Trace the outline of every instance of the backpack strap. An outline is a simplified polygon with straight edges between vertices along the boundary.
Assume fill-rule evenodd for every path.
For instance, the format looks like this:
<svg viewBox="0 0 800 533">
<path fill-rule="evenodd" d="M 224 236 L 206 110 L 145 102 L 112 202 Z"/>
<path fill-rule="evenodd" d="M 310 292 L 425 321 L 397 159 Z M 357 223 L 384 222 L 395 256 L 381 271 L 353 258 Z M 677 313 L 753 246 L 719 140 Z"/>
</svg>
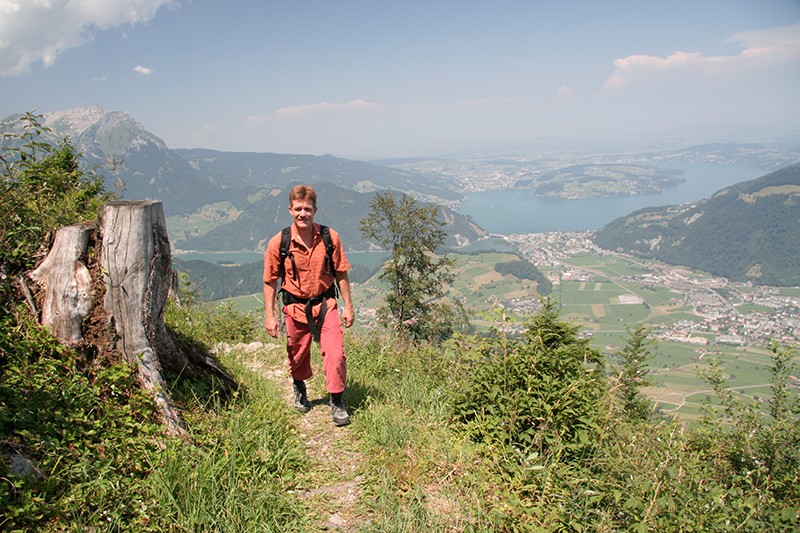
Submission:
<svg viewBox="0 0 800 533">
<path fill-rule="evenodd" d="M 282 281 L 286 273 L 285 262 L 288 257 L 292 264 L 293 278 L 297 280 L 297 271 L 293 255 L 289 250 L 291 238 L 291 226 L 283 229 L 281 233 L 281 242 L 279 250 L 280 257 L 279 276 L 279 286 L 282 286 Z M 321 237 L 325 246 L 326 252 L 325 266 L 326 272 L 334 277 L 335 297 L 338 297 L 338 286 L 335 276 L 335 267 L 333 257 L 335 248 L 332 241 L 329 227 L 324 225 L 320 225 Z"/>
<path fill-rule="evenodd" d="M 279 252 L 280 256 L 279 275 L 279 279 L 282 280 L 285 276 L 286 271 L 285 266 L 285 262 L 288 257 L 291 260 L 293 269 L 293 275 L 294 279 L 297 279 L 297 273 L 293 255 L 289 250 L 291 235 L 291 228 L 290 226 L 283 229 L 281 233 L 281 242 Z"/>
<path fill-rule="evenodd" d="M 333 283 L 334 297 L 338 299 L 340 294 L 337 280 L 336 279 L 336 272 L 333 257 L 335 248 L 333 244 L 330 232 L 330 228 L 327 226 L 321 225 L 321 236 L 326 248 L 326 268 L 328 273 L 332 275 L 334 279 Z"/>
<path fill-rule="evenodd" d="M 321 225 L 320 227 L 322 240 L 326 248 L 326 260 L 325 264 L 327 272 L 335 277 L 335 266 L 333 260 L 334 246 L 331 239 L 330 230 L 328 226 Z"/>
</svg>

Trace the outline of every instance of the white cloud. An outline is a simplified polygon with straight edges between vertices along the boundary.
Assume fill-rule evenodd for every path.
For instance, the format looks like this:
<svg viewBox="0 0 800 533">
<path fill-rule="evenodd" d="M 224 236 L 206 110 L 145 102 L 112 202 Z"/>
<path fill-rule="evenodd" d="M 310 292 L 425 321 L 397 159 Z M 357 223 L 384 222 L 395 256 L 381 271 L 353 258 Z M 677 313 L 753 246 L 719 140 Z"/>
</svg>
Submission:
<svg viewBox="0 0 800 533">
<path fill-rule="evenodd" d="M 163 6 L 175 4 L 177 0 L 99 0 L 85 1 L 63 0 L 0 0 L 0 76 L 18 75 L 28 72 L 34 63 L 40 62 L 46 67 L 51 66 L 65 50 L 83 45 L 91 40 L 94 32 L 147 21 Z"/>
<path fill-rule="evenodd" d="M 273 116 L 282 117 L 286 117 L 311 114 L 321 112 L 341 110 L 354 110 L 368 108 L 376 108 L 377 104 L 360 99 L 355 99 L 345 103 L 332 103 L 324 102 L 313 104 L 286 107 L 278 109 Z"/>
<path fill-rule="evenodd" d="M 133 68 L 133 71 L 140 75 L 145 76 L 152 74 L 154 72 L 153 69 L 144 66 L 138 65 L 137 66 Z"/>
<path fill-rule="evenodd" d="M 727 42 L 740 44 L 743 48 L 742 55 L 746 57 L 762 57 L 769 60 L 780 61 L 792 60 L 800 57 L 800 22 L 793 25 L 765 30 L 756 30 L 741 32 L 730 37 Z"/>
<path fill-rule="evenodd" d="M 745 73 L 749 70 L 766 64 L 784 62 L 800 58 L 800 24 L 764 30 L 756 30 L 739 33 L 730 37 L 727 42 L 739 44 L 743 50 L 737 55 L 728 55 L 708 56 L 698 52 L 689 52 L 677 51 L 665 57 L 646 55 L 632 55 L 614 60 L 615 70 L 604 86 L 608 89 L 616 89 L 625 87 L 659 74 L 692 72 L 708 74 L 714 74 L 722 72 L 734 73 Z"/>
<path fill-rule="evenodd" d="M 324 102 L 286 107 L 280 108 L 270 114 L 254 115 L 248 115 L 246 122 L 246 127 L 254 127 L 264 123 L 280 119 L 306 118 L 323 113 L 328 114 L 332 112 L 341 111 L 347 112 L 370 109 L 376 109 L 380 107 L 378 104 L 361 99 L 355 99 L 348 102 L 342 103 L 334 103 Z"/>
<path fill-rule="evenodd" d="M 572 96 L 573 92 L 569 87 L 563 86 L 559 88 L 558 88 L 556 92 L 556 96 L 559 98 L 568 98 Z"/>
</svg>

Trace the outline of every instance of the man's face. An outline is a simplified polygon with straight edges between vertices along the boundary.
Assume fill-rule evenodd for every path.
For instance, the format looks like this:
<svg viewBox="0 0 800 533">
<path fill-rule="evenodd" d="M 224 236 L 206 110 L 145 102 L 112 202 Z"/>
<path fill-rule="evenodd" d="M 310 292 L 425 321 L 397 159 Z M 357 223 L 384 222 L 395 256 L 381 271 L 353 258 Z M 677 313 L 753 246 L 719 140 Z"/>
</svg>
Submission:
<svg viewBox="0 0 800 533">
<path fill-rule="evenodd" d="M 316 213 L 316 209 L 310 199 L 297 199 L 292 201 L 289 210 L 294 223 L 298 230 L 302 230 L 312 226 L 314 214 Z"/>
</svg>

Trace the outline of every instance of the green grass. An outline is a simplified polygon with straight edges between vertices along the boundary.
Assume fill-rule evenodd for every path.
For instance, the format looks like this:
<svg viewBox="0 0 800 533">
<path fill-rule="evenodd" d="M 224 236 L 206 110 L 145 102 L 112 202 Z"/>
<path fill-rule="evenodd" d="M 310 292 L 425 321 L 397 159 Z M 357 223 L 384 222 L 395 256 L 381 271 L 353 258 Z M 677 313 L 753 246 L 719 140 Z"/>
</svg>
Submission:
<svg viewBox="0 0 800 533">
<path fill-rule="evenodd" d="M 254 294 L 236 297 L 225 300 L 232 303 L 233 307 L 239 312 L 246 313 L 250 313 L 263 316 L 264 310 L 263 294 L 254 293 Z"/>
<path fill-rule="evenodd" d="M 575 255 L 565 260 L 565 263 L 572 265 L 590 269 L 598 273 L 615 276 L 634 276 L 649 273 L 648 269 L 638 264 L 617 257 L 607 256 L 605 255 L 601 256 L 593 255 Z"/>
<path fill-rule="evenodd" d="M 686 321 L 694 323 L 698 323 L 702 322 L 702 318 L 694 314 L 684 310 L 678 310 L 665 315 L 648 316 L 647 322 L 654 325 L 665 325 L 669 326 L 682 321 Z"/>
<path fill-rule="evenodd" d="M 644 285 L 633 289 L 633 290 L 647 302 L 651 307 L 662 306 L 668 306 L 679 305 L 678 295 L 671 290 L 667 288 L 656 286 Z"/>
<path fill-rule="evenodd" d="M 737 305 L 737 309 L 740 313 L 745 314 L 754 313 L 752 312 L 759 313 L 769 314 L 775 311 L 771 308 L 766 306 L 761 305 L 749 304 Z"/>
<path fill-rule="evenodd" d="M 232 221 L 237 219 L 241 212 L 234 207 L 231 203 L 226 201 L 207 205 L 197 212 L 193 214 L 169 217 L 166 221 L 169 233 L 173 242 L 180 242 L 184 240 L 188 237 L 195 237 L 204 235 L 218 226 L 223 223 Z"/>
<path fill-rule="evenodd" d="M 182 531 L 284 531 L 287 527 L 301 530 L 309 528 L 307 510 L 292 492 L 297 474 L 305 464 L 303 450 L 292 430 L 288 411 L 276 385 L 257 374 L 239 366 L 233 371 L 246 387 L 246 392 L 223 404 L 214 396 L 204 409 L 215 415 L 197 418 L 191 428 L 189 438 L 194 444 L 176 440 L 169 443 L 163 452 L 151 456 L 152 473 L 148 479 L 147 486 L 160 506 L 160 521 L 171 529 Z M 236 362 L 229 357 L 223 361 L 232 369 Z"/>
<path fill-rule="evenodd" d="M 615 413 L 614 424 L 602 424 L 596 441 L 580 441 L 586 450 L 575 463 L 556 449 L 542 455 L 471 440 L 462 425 L 454 422 L 453 397 L 479 365 L 492 362 L 490 346 L 517 352 L 512 339 L 456 336 L 443 346 L 411 346 L 375 332 L 369 335 L 347 332 L 346 344 L 352 425 L 345 429 L 348 444 L 340 453 L 360 462 L 357 498 L 348 515 L 350 528 L 361 531 L 466 531 L 571 529 L 620 530 L 637 523 L 667 529 L 703 523 L 703 530 L 722 531 L 729 516 L 763 529 L 764 521 L 791 524 L 784 510 L 795 508 L 798 497 L 774 498 L 780 488 L 752 480 L 730 479 L 720 465 L 731 433 L 716 434 L 707 444 L 693 441 L 702 435 L 656 418 L 645 427 L 629 426 Z M 43 493 L 31 485 L 18 484 L 16 500 L 4 502 L 5 529 L 149 531 L 320 531 L 320 519 L 340 511 L 325 497 L 301 497 L 311 482 L 322 484 L 339 476 L 336 464 L 316 465 L 309 458 L 309 437 L 298 433 L 299 414 L 292 412 L 268 369 L 285 364 L 282 342 L 267 339 L 255 329 L 244 340 L 260 339 L 267 344 L 258 352 L 220 352 L 219 363 L 241 383 L 235 394 L 211 382 L 183 379 L 172 381 L 171 392 L 188 424 L 185 438 L 165 438 L 151 421 L 146 424 L 136 417 L 148 403 L 144 396 L 135 396 L 140 408 L 122 416 L 109 405 L 86 402 L 83 379 L 65 383 L 57 358 L 48 359 L 40 383 L 58 385 L 74 399 L 72 414 L 98 410 L 98 439 L 81 445 L 96 451 L 82 456 L 54 455 L 62 472 L 85 472 L 85 478 L 68 478 L 58 491 Z M 700 353 L 678 345 L 675 374 L 662 376 L 682 399 L 681 416 L 699 426 L 706 405 L 724 405 L 694 374 Z M 201 342 L 233 340 L 223 335 L 239 332 L 249 319 L 222 308 L 197 312 L 169 310 L 172 325 Z M 718 355 L 726 372 L 736 370 L 734 398 L 745 403 L 772 393 L 767 385 L 743 388 L 762 378 L 768 353 L 731 347 Z M 108 401 L 110 391 L 137 390 L 128 373 L 115 370 L 95 384 Z M 741 507 L 743 494 L 758 493 L 759 503 L 750 514 Z M 532 394 L 526 390 L 498 390 L 498 402 Z M 706 514 L 675 513 L 673 500 L 684 502 L 688 510 L 706 508 Z M 604 397 L 591 415 L 603 417 L 609 397 Z M 49 440 L 66 432 L 62 427 L 42 430 Z M 671 414 L 676 404 L 665 399 L 657 408 Z M 724 513 L 713 504 L 721 494 L 727 503 Z M 128 396 L 117 396 L 117 410 L 129 404 Z M 659 368 L 664 361 L 660 350 L 651 365 Z M 36 395 L 26 395 L 29 404 L 36 405 Z"/>
</svg>

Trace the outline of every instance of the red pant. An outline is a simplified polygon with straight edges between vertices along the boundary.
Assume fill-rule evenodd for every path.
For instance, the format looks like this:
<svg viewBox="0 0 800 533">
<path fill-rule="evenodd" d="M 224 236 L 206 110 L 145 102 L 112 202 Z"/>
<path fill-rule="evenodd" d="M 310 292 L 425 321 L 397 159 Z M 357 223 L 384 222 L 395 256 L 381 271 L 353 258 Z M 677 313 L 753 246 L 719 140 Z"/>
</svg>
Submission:
<svg viewBox="0 0 800 533">
<path fill-rule="evenodd" d="M 339 393 L 344 391 L 346 386 L 346 359 L 343 347 L 343 331 L 337 307 L 335 305 L 332 309 L 328 309 L 320 332 L 320 347 L 323 363 L 323 370 L 326 380 L 326 386 L 329 393 Z M 311 354 L 312 336 L 307 324 L 295 320 L 284 312 L 287 334 L 287 347 L 289 370 L 293 379 L 304 381 L 311 378 L 313 374 L 311 362 Z"/>
</svg>

